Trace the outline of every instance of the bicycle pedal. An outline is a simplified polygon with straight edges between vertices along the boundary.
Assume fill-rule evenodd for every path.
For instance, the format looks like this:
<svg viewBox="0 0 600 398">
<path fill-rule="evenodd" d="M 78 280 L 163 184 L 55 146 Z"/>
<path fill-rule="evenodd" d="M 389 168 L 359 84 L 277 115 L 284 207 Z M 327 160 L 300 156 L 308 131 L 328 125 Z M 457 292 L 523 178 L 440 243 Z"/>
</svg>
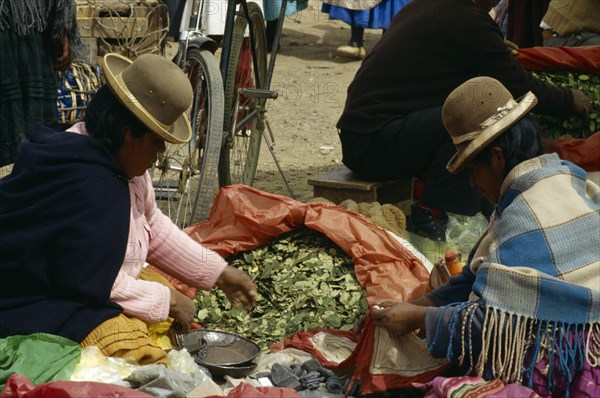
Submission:
<svg viewBox="0 0 600 398">
<path fill-rule="evenodd" d="M 238 90 L 240 95 L 249 98 L 259 98 L 276 99 L 278 96 L 278 92 L 274 91 L 262 89 L 250 88 L 242 88 Z"/>
</svg>

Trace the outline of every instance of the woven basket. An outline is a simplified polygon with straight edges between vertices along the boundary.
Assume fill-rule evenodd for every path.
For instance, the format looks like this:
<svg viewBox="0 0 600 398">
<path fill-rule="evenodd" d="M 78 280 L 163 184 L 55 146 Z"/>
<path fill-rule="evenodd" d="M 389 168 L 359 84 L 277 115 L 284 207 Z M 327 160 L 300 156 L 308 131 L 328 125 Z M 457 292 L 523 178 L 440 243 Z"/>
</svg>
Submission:
<svg viewBox="0 0 600 398">
<path fill-rule="evenodd" d="M 62 75 L 62 80 L 59 85 L 57 102 L 58 112 L 58 119 L 60 123 L 66 124 L 70 125 L 83 120 L 87 106 L 93 95 L 99 88 L 102 85 L 100 75 L 99 68 L 80 61 L 75 61 Z"/>
</svg>

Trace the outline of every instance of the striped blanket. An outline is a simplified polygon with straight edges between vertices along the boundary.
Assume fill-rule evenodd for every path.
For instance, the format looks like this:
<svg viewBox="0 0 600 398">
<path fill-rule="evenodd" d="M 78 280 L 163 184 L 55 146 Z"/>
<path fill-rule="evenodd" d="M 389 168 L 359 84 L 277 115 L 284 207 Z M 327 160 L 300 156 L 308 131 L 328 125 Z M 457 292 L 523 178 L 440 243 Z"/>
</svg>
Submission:
<svg viewBox="0 0 600 398">
<path fill-rule="evenodd" d="M 496 216 L 479 242 L 470 265 L 476 276 L 470 301 L 459 305 L 449 326 L 450 331 L 462 330 L 462 357 L 469 355 L 474 360 L 476 373 L 488 379 L 496 378 L 508 383 L 524 383 L 530 387 L 534 365 L 543 360 L 548 360 L 548 384 L 550 388 L 557 382 L 568 386 L 574 374 L 583 368 L 586 361 L 592 366 L 600 366 L 600 187 L 586 180 L 586 173 L 575 165 L 561 160 L 554 154 L 548 154 L 523 162 L 510 172 L 501 187 L 501 197 Z M 477 308 L 484 307 L 481 351 L 477 360 L 470 351 L 470 330 Z"/>
</svg>

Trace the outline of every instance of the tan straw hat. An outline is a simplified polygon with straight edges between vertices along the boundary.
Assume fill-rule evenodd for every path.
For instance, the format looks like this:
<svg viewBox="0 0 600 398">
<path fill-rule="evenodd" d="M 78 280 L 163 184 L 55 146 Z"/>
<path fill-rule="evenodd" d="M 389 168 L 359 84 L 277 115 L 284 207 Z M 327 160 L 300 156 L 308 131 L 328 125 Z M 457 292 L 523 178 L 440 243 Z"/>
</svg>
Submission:
<svg viewBox="0 0 600 398">
<path fill-rule="evenodd" d="M 528 113 L 537 104 L 537 99 L 531 91 L 515 102 L 510 92 L 497 80 L 490 77 L 477 77 L 467 81 L 450 93 L 442 108 L 442 120 L 458 152 L 452 157 L 447 165 L 447 169 L 451 174 L 456 174 L 463 170 L 476 155 L 496 138 Z"/>
<path fill-rule="evenodd" d="M 114 53 L 104 55 L 102 67 L 108 84 L 112 91 L 128 110 L 134 114 L 140 121 L 152 131 L 171 143 L 185 143 L 191 139 L 191 127 L 186 112 L 191 105 L 193 97 L 193 92 L 189 81 L 186 76 L 174 63 L 159 55 L 151 54 L 142 55 L 133 61 Z"/>
</svg>

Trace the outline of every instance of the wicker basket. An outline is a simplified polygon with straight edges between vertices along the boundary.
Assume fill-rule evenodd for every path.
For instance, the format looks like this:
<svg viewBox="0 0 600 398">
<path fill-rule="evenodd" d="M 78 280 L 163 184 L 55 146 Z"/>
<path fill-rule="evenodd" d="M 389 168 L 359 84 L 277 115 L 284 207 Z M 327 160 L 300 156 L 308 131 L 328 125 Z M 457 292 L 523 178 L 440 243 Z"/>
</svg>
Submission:
<svg viewBox="0 0 600 398">
<path fill-rule="evenodd" d="M 99 68 L 80 61 L 75 61 L 62 75 L 58 90 L 57 106 L 58 110 L 58 122 L 69 125 L 83 120 L 85 111 L 91 98 L 101 85 L 101 78 Z"/>
</svg>

